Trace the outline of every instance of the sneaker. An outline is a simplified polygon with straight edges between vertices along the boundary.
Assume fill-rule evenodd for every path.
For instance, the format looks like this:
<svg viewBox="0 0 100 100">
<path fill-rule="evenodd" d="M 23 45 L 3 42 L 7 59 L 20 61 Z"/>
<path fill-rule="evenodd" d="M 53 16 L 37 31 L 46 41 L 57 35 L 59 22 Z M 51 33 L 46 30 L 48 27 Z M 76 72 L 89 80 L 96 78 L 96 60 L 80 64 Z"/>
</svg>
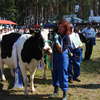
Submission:
<svg viewBox="0 0 100 100">
<path fill-rule="evenodd" d="M 70 83 L 73 83 L 73 79 L 68 79 L 69 84 Z"/>
<path fill-rule="evenodd" d="M 84 57 L 83 61 L 90 61 L 90 59 L 85 59 Z"/>
<path fill-rule="evenodd" d="M 67 96 L 65 96 L 61 99 L 63 100 L 67 100 Z"/>
<path fill-rule="evenodd" d="M 81 82 L 81 80 L 77 78 L 75 79 L 74 80 L 74 81 Z"/>
<path fill-rule="evenodd" d="M 67 100 L 67 92 L 65 91 L 63 91 L 63 96 L 62 100 Z"/>
<path fill-rule="evenodd" d="M 67 97 L 63 97 L 65 98 L 62 98 L 62 100 L 67 100 Z"/>
</svg>

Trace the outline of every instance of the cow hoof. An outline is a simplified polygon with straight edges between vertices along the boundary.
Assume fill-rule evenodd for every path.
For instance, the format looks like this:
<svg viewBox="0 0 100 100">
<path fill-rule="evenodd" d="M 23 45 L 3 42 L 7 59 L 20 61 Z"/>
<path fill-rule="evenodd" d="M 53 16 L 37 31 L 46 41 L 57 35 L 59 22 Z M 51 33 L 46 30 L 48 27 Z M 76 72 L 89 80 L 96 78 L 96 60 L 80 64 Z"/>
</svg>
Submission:
<svg viewBox="0 0 100 100">
<path fill-rule="evenodd" d="M 28 97 L 28 95 L 29 94 L 25 93 L 25 97 Z"/>
<path fill-rule="evenodd" d="M 28 95 L 28 91 L 23 93 L 25 94 L 26 98 Z"/>
<path fill-rule="evenodd" d="M 48 78 L 45 76 L 45 75 L 41 78 L 45 80 Z"/>
<path fill-rule="evenodd" d="M 33 87 L 32 92 L 35 92 L 37 90 L 34 88 Z"/>
<path fill-rule="evenodd" d="M 32 93 L 36 91 L 35 87 L 34 89 L 33 87 L 31 90 Z"/>
<path fill-rule="evenodd" d="M 46 80 L 47 80 L 47 77 L 44 77 L 41 79 Z"/>
<path fill-rule="evenodd" d="M 3 84 L 1 82 L 0 84 L 0 90 L 4 89 L 3 88 Z"/>
</svg>

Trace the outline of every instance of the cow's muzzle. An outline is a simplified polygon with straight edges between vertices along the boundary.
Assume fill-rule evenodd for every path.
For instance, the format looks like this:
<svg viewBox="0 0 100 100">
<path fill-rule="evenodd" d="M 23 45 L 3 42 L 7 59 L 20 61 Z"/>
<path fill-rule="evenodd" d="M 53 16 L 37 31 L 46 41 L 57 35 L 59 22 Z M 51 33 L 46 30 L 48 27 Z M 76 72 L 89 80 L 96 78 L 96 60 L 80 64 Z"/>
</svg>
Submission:
<svg viewBox="0 0 100 100">
<path fill-rule="evenodd" d="M 46 48 L 42 49 L 44 50 L 44 52 L 50 55 L 52 54 L 52 50 L 53 49 L 49 48 L 44 49 Z"/>
</svg>

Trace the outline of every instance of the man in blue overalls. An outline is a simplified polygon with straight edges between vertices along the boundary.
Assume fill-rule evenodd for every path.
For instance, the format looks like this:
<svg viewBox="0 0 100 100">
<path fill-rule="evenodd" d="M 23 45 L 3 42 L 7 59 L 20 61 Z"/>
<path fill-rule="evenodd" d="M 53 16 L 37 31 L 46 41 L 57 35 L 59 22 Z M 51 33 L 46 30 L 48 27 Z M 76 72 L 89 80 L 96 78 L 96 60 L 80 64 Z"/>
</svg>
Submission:
<svg viewBox="0 0 100 100">
<path fill-rule="evenodd" d="M 70 23 L 64 20 L 62 20 L 59 24 L 58 29 L 58 33 L 60 34 L 55 34 L 54 38 L 53 49 L 53 66 L 52 75 L 54 90 L 54 94 L 53 92 L 52 97 L 57 96 L 58 91 L 58 87 L 60 87 L 61 88 L 63 92 L 63 96 L 62 100 L 67 100 L 67 95 L 66 93 L 68 89 L 68 70 L 69 60 L 68 51 L 68 47 L 70 43 L 70 41 L 68 35 L 71 34 L 70 27 Z"/>
</svg>

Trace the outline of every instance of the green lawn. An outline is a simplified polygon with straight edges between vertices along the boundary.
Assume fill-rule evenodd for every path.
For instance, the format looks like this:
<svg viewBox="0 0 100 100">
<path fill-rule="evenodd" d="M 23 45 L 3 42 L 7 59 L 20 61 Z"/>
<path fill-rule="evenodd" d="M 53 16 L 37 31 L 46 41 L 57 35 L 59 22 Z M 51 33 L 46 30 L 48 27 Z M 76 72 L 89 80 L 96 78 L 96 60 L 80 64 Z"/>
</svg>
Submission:
<svg viewBox="0 0 100 100">
<path fill-rule="evenodd" d="M 81 74 L 80 76 L 81 82 L 75 82 L 71 84 L 69 84 L 68 96 L 68 100 L 100 100 L 100 39 L 97 39 L 96 43 L 97 42 L 96 46 L 94 46 L 93 55 L 92 53 L 92 58 L 91 60 L 87 62 L 83 62 L 81 65 Z M 60 100 L 62 95 L 62 91 L 60 89 L 59 94 L 57 98 L 51 98 L 53 99 L 48 98 L 48 95 L 52 93 L 53 91 L 52 81 L 51 78 L 51 73 L 49 69 L 47 72 L 47 78 L 46 80 L 42 79 L 43 70 L 42 72 L 42 70 L 38 70 L 36 73 L 35 78 L 35 82 L 36 92 L 32 93 L 34 94 L 31 93 L 30 92 L 28 97 L 24 97 L 23 91 L 21 90 L 8 90 L 6 89 L 8 85 L 8 83 L 6 82 L 2 82 L 4 83 L 4 87 L 3 90 L 0 91 L 0 100 Z"/>
</svg>

